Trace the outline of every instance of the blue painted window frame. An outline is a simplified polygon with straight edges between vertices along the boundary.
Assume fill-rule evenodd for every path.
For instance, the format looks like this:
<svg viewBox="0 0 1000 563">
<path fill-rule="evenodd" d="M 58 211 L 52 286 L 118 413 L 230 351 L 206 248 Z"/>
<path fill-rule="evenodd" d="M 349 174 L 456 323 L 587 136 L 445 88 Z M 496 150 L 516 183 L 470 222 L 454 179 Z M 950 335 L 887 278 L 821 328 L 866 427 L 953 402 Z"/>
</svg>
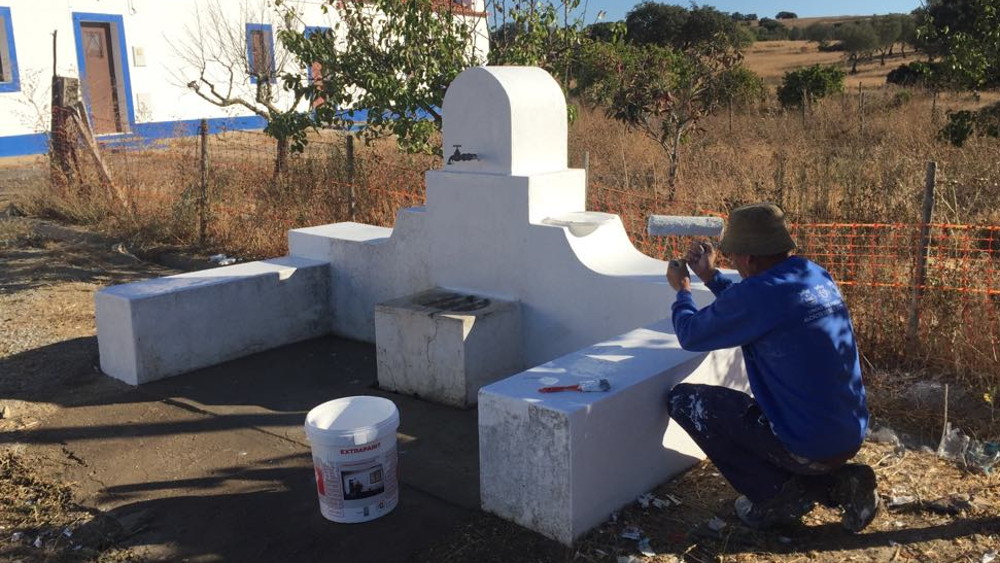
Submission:
<svg viewBox="0 0 1000 563">
<path fill-rule="evenodd" d="M 246 49 L 248 65 L 248 69 L 250 72 L 250 80 L 252 84 L 256 84 L 258 80 L 252 71 L 255 67 L 255 63 L 252 45 L 252 31 L 262 31 L 266 32 L 269 42 L 270 52 L 269 52 L 271 75 L 269 82 L 276 83 L 276 66 L 274 48 L 274 36 L 271 24 L 262 24 L 246 23 Z"/>
<path fill-rule="evenodd" d="M 85 82 L 85 59 L 81 23 L 112 23 L 117 31 L 118 51 L 113 53 L 120 56 L 120 62 L 124 94 L 125 114 L 128 121 L 128 130 L 133 130 L 136 123 L 133 102 L 132 88 L 129 69 L 128 49 L 125 37 L 124 24 L 122 15 L 73 12 L 72 17 L 79 74 L 81 85 Z M 127 131 L 119 134 L 127 134 Z"/>
<path fill-rule="evenodd" d="M 13 26 L 9 7 L 0 6 L 0 25 L 2 25 L 6 41 L 0 44 L 0 48 L 5 49 L 6 53 L 7 66 L 9 66 L 9 80 L 4 80 L 4 76 L 0 76 L 0 92 L 15 92 L 20 91 L 19 73 L 13 31 Z"/>
<path fill-rule="evenodd" d="M 332 31 L 332 27 L 322 26 L 306 26 L 303 31 L 303 35 L 307 38 L 316 33 L 328 32 Z M 307 78 L 310 80 L 313 80 L 313 68 L 312 64 L 307 64 L 306 67 Z"/>
</svg>

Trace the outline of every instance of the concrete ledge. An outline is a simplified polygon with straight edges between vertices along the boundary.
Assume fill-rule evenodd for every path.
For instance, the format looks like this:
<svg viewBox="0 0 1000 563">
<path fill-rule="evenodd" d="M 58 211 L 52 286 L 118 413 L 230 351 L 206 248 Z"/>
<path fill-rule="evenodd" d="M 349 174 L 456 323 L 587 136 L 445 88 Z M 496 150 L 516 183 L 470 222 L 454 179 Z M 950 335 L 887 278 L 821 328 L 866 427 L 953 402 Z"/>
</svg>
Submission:
<svg viewBox="0 0 1000 563">
<path fill-rule="evenodd" d="M 106 374 L 134 385 L 172 376 L 257 352 L 329 333 L 331 310 L 329 303 L 329 263 L 288 256 L 280 258 L 182 274 L 105 288 L 95 295 L 96 317 L 101 367 Z"/>
<path fill-rule="evenodd" d="M 670 423 L 664 398 L 673 385 L 682 381 L 718 384 L 745 390 L 746 382 L 738 349 L 730 349 L 707 353 L 692 353 L 681 349 L 667 319 L 565 356 L 482 388 L 479 397 L 480 475 L 482 508 L 568 545 L 615 511 L 705 456 L 682 429 Z M 545 377 L 559 379 L 557 385 L 570 385 L 583 380 L 606 378 L 612 383 L 609 393 L 564 392 L 544 394 L 537 391 Z"/>
</svg>

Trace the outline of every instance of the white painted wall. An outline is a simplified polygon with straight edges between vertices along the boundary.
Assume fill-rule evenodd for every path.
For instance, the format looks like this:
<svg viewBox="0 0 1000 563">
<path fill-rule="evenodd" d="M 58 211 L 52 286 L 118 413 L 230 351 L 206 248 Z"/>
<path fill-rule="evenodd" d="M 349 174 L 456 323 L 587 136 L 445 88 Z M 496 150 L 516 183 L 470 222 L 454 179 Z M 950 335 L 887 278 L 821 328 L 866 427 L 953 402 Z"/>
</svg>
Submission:
<svg viewBox="0 0 1000 563">
<path fill-rule="evenodd" d="M 146 123 L 253 115 L 248 110 L 235 107 L 224 109 L 209 104 L 184 86 L 198 76 L 178 54 L 190 30 L 205 37 L 205 44 L 212 44 L 221 34 L 203 23 L 199 32 L 198 14 L 205 16 L 212 5 L 221 4 L 224 13 L 236 27 L 239 37 L 243 37 L 246 23 L 272 24 L 276 35 L 280 22 L 278 15 L 266 0 L 3 0 L 0 4 L 10 8 L 21 84 L 20 92 L 0 92 L 0 137 L 22 135 L 47 131 L 49 120 L 50 79 L 53 72 L 53 31 L 57 31 L 56 70 L 60 76 L 79 77 L 78 61 L 72 18 L 72 13 L 90 13 L 121 16 L 124 26 L 125 45 L 124 49 L 131 85 L 131 98 L 137 123 Z M 286 0 L 301 13 L 301 20 L 295 24 L 300 29 L 307 25 L 333 27 L 337 17 L 335 9 L 324 14 L 321 9 L 322 3 L 315 0 Z M 480 18 L 478 27 L 477 48 L 485 53 L 489 46 L 485 19 Z M 250 85 L 247 77 L 237 77 L 233 92 L 250 95 Z M 292 57 L 286 57 L 287 68 L 294 70 L 296 63 Z M 280 42 L 275 38 L 276 61 L 280 61 Z M 483 0 L 476 0 L 476 5 L 482 10 Z M 136 58 L 138 48 L 144 56 Z"/>
<path fill-rule="evenodd" d="M 666 263 L 636 251 L 617 215 L 585 213 L 585 171 L 567 168 L 567 116 L 564 96 L 552 77 L 538 68 L 477 67 L 464 71 L 449 88 L 444 105 L 444 146 L 462 145 L 462 152 L 475 153 L 479 160 L 457 162 L 427 173 L 427 207 L 401 211 L 394 230 L 348 223 L 290 231 L 290 253 L 331 263 L 332 332 L 365 341 L 374 341 L 374 305 L 437 286 L 459 291 L 522 302 L 524 365 L 535 365 L 668 316 L 673 294 L 665 279 Z M 712 300 L 709 290 L 696 283 L 695 299 L 703 306 Z"/>
</svg>

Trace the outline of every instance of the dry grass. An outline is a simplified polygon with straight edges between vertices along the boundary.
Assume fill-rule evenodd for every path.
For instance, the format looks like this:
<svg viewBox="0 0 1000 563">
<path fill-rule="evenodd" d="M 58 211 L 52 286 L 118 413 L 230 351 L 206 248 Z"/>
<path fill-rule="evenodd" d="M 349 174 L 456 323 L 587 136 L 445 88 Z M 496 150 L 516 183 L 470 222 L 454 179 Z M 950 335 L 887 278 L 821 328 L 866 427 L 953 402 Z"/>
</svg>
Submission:
<svg viewBox="0 0 1000 563">
<path fill-rule="evenodd" d="M 27 459 L 9 449 L 0 450 L 0 559 L 7 561 L 42 561 L 54 563 L 68 563 L 90 561 L 110 563 L 136 560 L 128 551 L 117 548 L 115 544 L 122 535 L 121 526 L 111 518 L 93 510 L 75 504 L 72 499 L 72 489 L 66 485 L 54 482 L 42 472 L 36 461 Z"/>
<path fill-rule="evenodd" d="M 997 476 L 970 473 L 930 453 L 899 448 L 887 443 L 866 442 L 856 460 L 871 465 L 877 474 L 880 494 L 886 505 L 865 532 L 852 536 L 841 529 L 838 511 L 818 506 L 799 523 L 766 532 L 757 532 L 741 526 L 732 509 L 736 493 L 710 462 L 703 461 L 681 476 L 651 492 L 667 506 L 630 504 L 582 538 L 574 548 L 564 548 L 487 514 L 437 543 L 433 548 L 414 557 L 414 561 L 452 562 L 647 561 L 651 563 L 710 562 L 728 563 L 759 562 L 784 563 L 862 561 L 988 561 L 984 555 L 996 549 L 997 503 L 1000 499 Z M 647 538 L 653 555 L 641 556 L 638 541 L 624 535 L 638 534 Z M 887 507 L 895 499 L 898 504 Z"/>
<path fill-rule="evenodd" d="M 752 70 L 760 75 L 768 85 L 775 86 L 781 84 L 781 78 L 786 72 L 815 64 L 838 65 L 848 72 L 852 69 L 843 52 L 820 52 L 816 43 L 786 40 L 788 41 L 777 41 L 755 42 L 746 53 L 745 64 Z M 877 58 L 871 61 L 862 61 L 858 66 L 858 73 L 849 75 L 847 79 L 848 86 L 856 89 L 860 83 L 864 88 L 879 87 L 885 84 L 885 78 L 888 72 L 905 62 L 917 60 L 916 56 L 910 55 L 908 59 L 896 56 L 887 59 L 886 65 L 882 66 Z"/>
</svg>

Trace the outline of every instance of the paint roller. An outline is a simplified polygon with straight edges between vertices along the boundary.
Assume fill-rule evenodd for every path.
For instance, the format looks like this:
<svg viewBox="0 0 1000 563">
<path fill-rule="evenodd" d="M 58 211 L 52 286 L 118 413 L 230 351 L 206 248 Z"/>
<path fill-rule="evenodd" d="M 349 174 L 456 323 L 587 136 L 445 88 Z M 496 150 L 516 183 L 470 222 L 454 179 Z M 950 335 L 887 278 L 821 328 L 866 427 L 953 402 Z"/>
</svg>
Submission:
<svg viewBox="0 0 1000 563">
<path fill-rule="evenodd" d="M 647 229 L 648 234 L 652 236 L 692 236 L 717 237 L 721 235 L 724 225 L 723 219 L 719 217 L 665 216 L 667 215 L 649 215 Z"/>
</svg>

